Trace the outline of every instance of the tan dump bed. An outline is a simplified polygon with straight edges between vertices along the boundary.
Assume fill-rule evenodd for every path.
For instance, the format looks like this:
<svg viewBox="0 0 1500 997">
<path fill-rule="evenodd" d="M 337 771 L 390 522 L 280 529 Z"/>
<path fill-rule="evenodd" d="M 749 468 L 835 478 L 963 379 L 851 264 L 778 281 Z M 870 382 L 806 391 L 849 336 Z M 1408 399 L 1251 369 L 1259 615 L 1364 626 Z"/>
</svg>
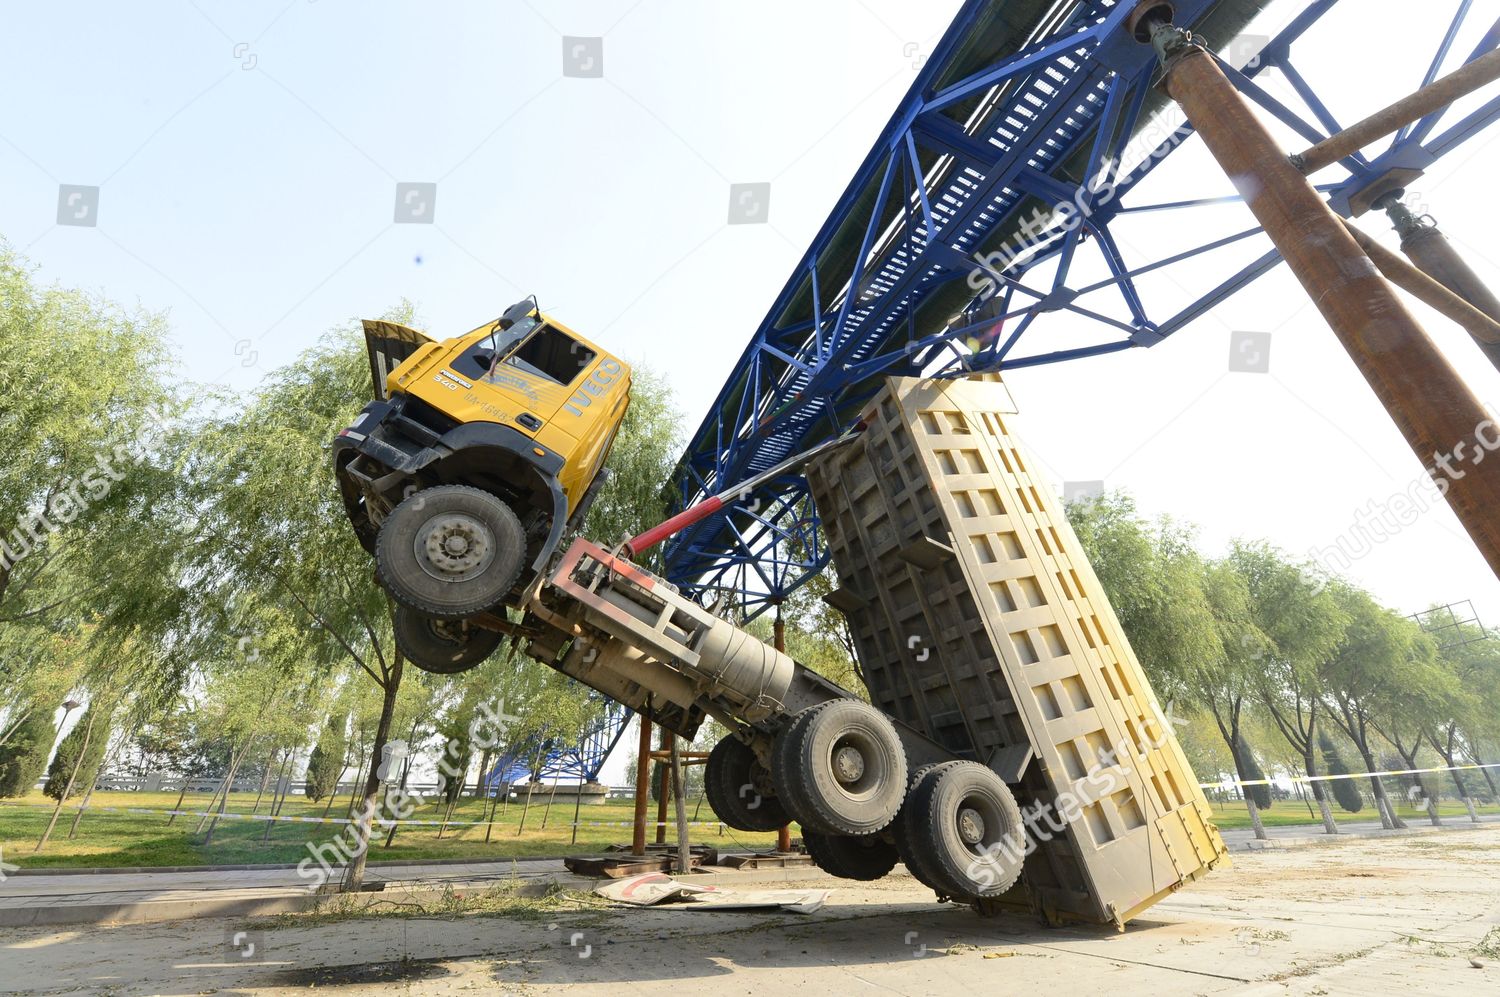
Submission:
<svg viewBox="0 0 1500 997">
<path fill-rule="evenodd" d="M 870 425 L 861 439 L 812 463 L 807 474 L 840 582 L 829 600 L 847 616 L 875 705 L 962 756 L 988 764 L 1012 784 L 1037 844 L 1020 883 L 1001 902 L 1034 908 L 1053 920 L 1121 923 L 1223 860 L 1226 852 L 1204 797 L 1053 491 L 1019 443 L 1015 408 L 997 375 L 960 381 L 891 378 L 869 406 Z"/>
</svg>

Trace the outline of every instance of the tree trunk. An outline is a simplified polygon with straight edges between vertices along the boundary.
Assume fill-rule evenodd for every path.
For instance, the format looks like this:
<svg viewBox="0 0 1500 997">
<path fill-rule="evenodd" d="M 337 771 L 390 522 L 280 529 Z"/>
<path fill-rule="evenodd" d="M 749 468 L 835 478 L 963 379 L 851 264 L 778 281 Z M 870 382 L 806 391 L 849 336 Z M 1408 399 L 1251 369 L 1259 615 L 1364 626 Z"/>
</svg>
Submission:
<svg viewBox="0 0 1500 997">
<path fill-rule="evenodd" d="M 1489 787 L 1491 798 L 1500 801 L 1500 790 L 1498 790 L 1490 769 L 1482 760 L 1477 750 L 1470 753 L 1470 757 L 1475 765 L 1479 766 L 1479 770 Z"/>
<path fill-rule="evenodd" d="M 85 795 L 73 819 L 67 836 L 70 840 L 75 838 L 83 815 L 90 802 L 97 783 L 111 760 L 107 757 L 101 756 L 100 762 L 94 771 L 88 783 Z"/>
<path fill-rule="evenodd" d="M 509 791 L 509 784 L 502 781 L 494 790 L 495 794 L 490 801 L 488 820 L 486 825 L 485 840 L 486 845 L 490 842 L 496 810 L 502 793 L 508 797 Z"/>
<path fill-rule="evenodd" d="M 84 739 L 79 751 L 79 755 L 73 766 L 61 797 L 53 811 L 47 826 L 33 851 L 37 853 L 45 846 L 56 824 L 60 811 L 70 795 L 83 760 L 87 753 L 91 737 L 96 710 L 90 709 Z"/>
<path fill-rule="evenodd" d="M 207 805 L 203 816 L 194 833 L 201 833 L 208 822 L 216 804 L 220 804 L 221 796 L 225 804 L 239 767 L 254 741 L 254 735 L 251 735 L 237 753 L 233 752 L 231 756 L 230 767 L 226 776 Z"/>
<path fill-rule="evenodd" d="M 274 748 L 268 758 L 256 798 L 252 807 L 251 814 L 257 814 L 259 806 L 270 781 L 271 773 L 275 765 L 279 750 Z"/>
<path fill-rule="evenodd" d="M 1244 783 L 1250 770 L 1243 757 L 1244 747 L 1237 728 L 1232 730 L 1225 730 L 1221 724 L 1221 733 L 1228 742 L 1240 781 Z M 1255 838 L 1259 840 L 1268 840 L 1268 835 L 1264 827 L 1263 822 L 1249 786 L 1241 786 Z"/>
<path fill-rule="evenodd" d="M 1313 747 L 1315 741 L 1310 737 L 1306 743 L 1306 749 L 1303 753 L 1304 768 L 1308 776 L 1315 781 L 1309 781 L 1309 788 L 1318 806 L 1326 834 L 1335 834 L 1339 833 L 1323 784 L 1313 778 L 1318 775 Z"/>
<path fill-rule="evenodd" d="M 224 791 L 220 797 L 217 811 L 208 825 L 207 833 L 203 842 L 204 847 L 211 845 L 220 815 L 226 811 L 228 798 L 232 788 L 234 778 L 240 765 L 248 754 L 254 738 L 253 735 L 232 766 L 225 783 Z M 200 830 L 203 825 L 200 821 Z"/>
<path fill-rule="evenodd" d="M 9 727 L 0 736 L 0 746 L 3 746 L 10 738 L 24 723 L 26 719 L 30 716 L 31 710 L 27 709 L 22 711 L 13 721 Z"/>
<path fill-rule="evenodd" d="M 408 752 L 403 764 L 399 787 L 401 791 L 402 798 L 405 799 L 405 791 L 408 781 L 412 758 L 410 747 L 413 742 L 418 723 L 414 720 L 407 740 Z M 392 846 L 394 838 L 400 825 L 393 821 L 388 832 L 384 847 L 388 849 Z"/>
<path fill-rule="evenodd" d="M 541 826 L 542 830 L 547 827 L 548 820 L 550 813 L 550 808 L 555 798 L 555 794 L 560 780 L 560 772 L 555 775 L 547 802 L 544 808 L 544 814 Z"/>
<path fill-rule="evenodd" d="M 387 672 L 381 714 L 376 729 L 361 811 L 353 827 L 355 831 L 354 854 L 346 870 L 342 889 L 346 892 L 358 891 L 362 885 L 366 864 L 371 821 L 377 805 L 381 781 L 375 759 L 379 758 L 388 737 L 395 708 L 404 666 L 404 658 L 396 651 L 391 669 Z"/>
<path fill-rule="evenodd" d="M 1379 776 L 1373 773 L 1380 771 L 1372 755 L 1365 746 L 1356 742 L 1356 747 L 1360 754 L 1369 774 L 1369 780 L 1377 808 L 1381 815 L 1383 829 L 1395 830 L 1406 826 L 1396 813 L 1387 796 Z"/>
<path fill-rule="evenodd" d="M 177 811 L 181 810 L 188 788 L 190 782 L 190 778 L 185 776 L 183 780 L 183 785 L 177 801 L 173 808 L 174 812 L 170 817 L 167 826 L 171 826 L 176 820 L 178 815 Z"/>
<path fill-rule="evenodd" d="M 678 872 L 684 874 L 691 872 L 691 851 L 686 813 L 680 743 L 674 736 L 671 746 L 670 765 L 672 786 L 678 835 Z"/>
<path fill-rule="evenodd" d="M 1424 776 L 1414 772 L 1413 779 L 1425 802 L 1430 823 L 1434 826 L 1441 826 L 1442 824 L 1438 809 L 1436 796 L 1428 790 Z M 1402 757 L 1408 769 L 1415 770 L 1419 767 L 1415 759 L 1415 752 L 1409 757 L 1403 752 Z"/>
<path fill-rule="evenodd" d="M 266 821 L 261 844 L 267 844 L 290 790 L 287 780 L 287 773 L 296 754 L 297 746 L 293 746 L 287 750 L 283 758 L 282 768 L 278 774 L 276 792 L 273 796 L 272 810 L 270 816 L 270 820 Z"/>
</svg>

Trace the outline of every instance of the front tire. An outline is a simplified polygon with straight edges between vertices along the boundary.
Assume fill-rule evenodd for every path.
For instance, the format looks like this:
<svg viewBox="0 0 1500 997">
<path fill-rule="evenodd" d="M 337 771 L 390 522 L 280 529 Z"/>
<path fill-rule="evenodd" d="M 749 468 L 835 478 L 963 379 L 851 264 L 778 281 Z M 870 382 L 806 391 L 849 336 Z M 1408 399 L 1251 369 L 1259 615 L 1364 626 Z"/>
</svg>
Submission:
<svg viewBox="0 0 1500 997">
<path fill-rule="evenodd" d="M 519 577 L 525 555 L 525 534 L 517 516 L 505 502 L 489 492 L 467 486 L 445 485 L 417 491 L 400 503 L 384 521 L 376 542 L 377 578 L 398 603 L 427 617 L 442 620 L 461 620 L 492 609 L 503 601 Z"/>
<path fill-rule="evenodd" d="M 463 672 L 479 665 L 498 649 L 504 638 L 500 633 L 481 628 L 467 621 L 436 620 L 403 606 L 397 606 L 393 622 L 394 635 L 398 649 L 416 667 L 427 672 L 446 675 Z"/>
</svg>

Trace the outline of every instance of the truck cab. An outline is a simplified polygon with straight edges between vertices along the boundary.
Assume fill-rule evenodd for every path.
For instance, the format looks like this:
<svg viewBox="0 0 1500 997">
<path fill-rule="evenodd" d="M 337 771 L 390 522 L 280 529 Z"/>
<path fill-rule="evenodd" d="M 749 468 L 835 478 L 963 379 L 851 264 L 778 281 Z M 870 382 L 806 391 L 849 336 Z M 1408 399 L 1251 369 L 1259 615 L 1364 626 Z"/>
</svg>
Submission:
<svg viewBox="0 0 1500 997">
<path fill-rule="evenodd" d="M 364 321 L 375 398 L 334 441 L 334 464 L 345 507 L 359 541 L 375 556 L 378 577 L 400 607 L 397 638 L 417 666 L 472 666 L 484 645 L 498 646 L 506 607 L 543 571 L 569 527 L 579 524 L 604 477 L 601 473 L 629 403 L 629 365 L 539 310 L 533 297 L 507 308 L 501 316 L 462 335 L 440 341 L 397 323 Z"/>
</svg>

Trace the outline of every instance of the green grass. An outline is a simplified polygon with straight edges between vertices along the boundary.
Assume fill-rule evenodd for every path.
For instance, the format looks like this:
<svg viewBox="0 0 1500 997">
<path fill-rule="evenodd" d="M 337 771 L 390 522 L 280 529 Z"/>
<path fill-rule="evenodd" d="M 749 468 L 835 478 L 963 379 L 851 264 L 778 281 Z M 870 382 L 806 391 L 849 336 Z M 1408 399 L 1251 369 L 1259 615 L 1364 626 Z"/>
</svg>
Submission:
<svg viewBox="0 0 1500 997">
<path fill-rule="evenodd" d="M 263 821 L 220 820 L 210 846 L 195 832 L 200 818 L 180 816 L 169 826 L 167 815 L 111 813 L 97 808 L 116 806 L 170 811 L 176 802 L 176 793 L 96 792 L 74 838 L 67 837 L 74 809 L 65 808 L 48 844 L 39 855 L 32 852 L 45 827 L 53 802 L 37 792 L 21 799 L 0 801 L 0 857 L 23 868 L 92 868 L 295 863 L 308 856 L 307 844 L 335 839 L 346 825 L 277 823 L 267 843 L 262 843 Z M 609 844 L 630 843 L 634 804 L 624 800 L 582 807 L 576 844 L 572 840 L 572 802 L 558 799 L 542 828 L 545 802 L 534 802 L 518 835 L 523 806 L 513 801 L 499 809 L 487 844 L 484 825 L 450 827 L 439 840 L 437 826 L 401 826 L 392 847 L 386 849 L 384 831 L 371 838 L 370 861 L 446 859 L 496 860 L 598 853 Z M 775 834 L 747 834 L 729 829 L 691 828 L 693 841 L 734 850 L 759 850 L 774 847 Z M 281 816 L 321 817 L 325 805 L 294 796 L 287 801 Z M 454 809 L 453 822 L 481 821 L 487 815 L 484 801 L 464 800 Z M 229 812 L 250 813 L 255 794 L 231 794 Z M 716 820 L 710 808 L 694 799 L 688 804 L 688 819 Z M 413 819 L 442 820 L 442 806 L 425 806 L 409 816 Z M 182 810 L 206 810 L 206 799 L 189 796 Z M 345 817 L 348 796 L 333 804 L 329 817 Z M 587 827 L 587 822 L 624 822 L 618 826 Z M 656 804 L 651 805 L 647 822 L 656 821 Z M 648 824 L 648 840 L 654 840 L 654 828 Z"/>
<path fill-rule="evenodd" d="M 1322 828 L 1321 816 L 1317 816 L 1317 806 L 1314 801 L 1314 816 L 1309 816 L 1307 806 L 1298 800 L 1277 800 L 1271 810 L 1261 812 L 1262 823 L 1267 827 L 1280 827 L 1312 825 Z M 1211 804 L 1214 822 L 1222 829 L 1251 827 L 1248 811 L 1243 802 Z M 1349 814 L 1334 804 L 1333 813 L 1336 822 L 1379 821 L 1378 813 L 1372 804 L 1368 804 L 1358 814 Z M 1396 808 L 1398 814 L 1413 826 L 1428 826 L 1427 811 L 1400 804 Z M 1441 818 L 1457 818 L 1468 819 L 1468 812 L 1462 803 L 1445 802 L 1438 805 Z M 1480 814 L 1500 814 L 1500 806 L 1480 806 L 1476 808 Z"/>
<path fill-rule="evenodd" d="M 269 842 L 260 841 L 266 825 L 260 821 L 221 820 L 211 845 L 203 845 L 196 817 L 179 817 L 170 826 L 166 815 L 111 813 L 97 808 L 124 807 L 169 811 L 176 802 L 176 794 L 96 792 L 75 839 L 67 836 L 74 810 L 65 807 L 51 841 L 39 855 L 32 852 L 49 816 L 51 801 L 37 792 L 18 800 L 0 801 L 0 857 L 23 868 L 92 868 L 295 863 L 308 856 L 308 843 L 333 840 L 345 826 L 281 822 L 273 828 Z M 628 800 L 582 807 L 576 844 L 571 839 L 572 803 L 559 799 L 542 827 L 545 803 L 534 803 L 527 814 L 524 833 L 517 834 L 523 807 L 513 802 L 499 809 L 487 844 L 484 825 L 450 827 L 439 840 L 437 827 L 402 826 L 392 847 L 386 849 L 384 832 L 374 836 L 370 861 L 457 859 L 497 860 L 596 853 L 611 844 L 629 843 L 634 809 Z M 692 840 L 730 850 L 762 850 L 774 847 L 774 836 L 695 826 Z M 1322 821 L 1296 800 L 1279 802 L 1261 816 L 1267 827 L 1320 826 Z M 1222 828 L 1249 828 L 1249 817 L 1243 803 L 1213 805 L 1214 821 Z M 321 817 L 324 806 L 297 796 L 287 801 L 282 816 Z M 455 808 L 452 819 L 460 823 L 485 819 L 484 803 L 467 799 Z M 1341 822 L 1379 820 L 1372 805 L 1352 816 L 1335 807 L 1335 818 Z M 232 794 L 228 810 L 248 814 L 255 794 Z M 689 819 L 713 821 L 712 809 L 694 799 L 689 804 Z M 1426 812 L 1400 805 L 1397 811 L 1415 827 L 1426 825 Z M 1444 803 L 1439 810 L 1444 818 L 1467 819 L 1462 804 Z M 411 815 L 416 820 L 441 820 L 442 807 L 428 806 Z M 202 796 L 187 798 L 182 809 L 203 810 L 208 803 Z M 330 817 L 344 817 L 348 800 L 344 796 L 329 812 Z M 1481 814 L 1500 814 L 1500 806 L 1480 807 Z M 587 826 L 587 822 L 619 822 L 617 826 Z M 656 806 L 652 803 L 647 821 L 656 821 Z M 654 827 L 648 827 L 649 840 L 654 840 Z"/>
</svg>

